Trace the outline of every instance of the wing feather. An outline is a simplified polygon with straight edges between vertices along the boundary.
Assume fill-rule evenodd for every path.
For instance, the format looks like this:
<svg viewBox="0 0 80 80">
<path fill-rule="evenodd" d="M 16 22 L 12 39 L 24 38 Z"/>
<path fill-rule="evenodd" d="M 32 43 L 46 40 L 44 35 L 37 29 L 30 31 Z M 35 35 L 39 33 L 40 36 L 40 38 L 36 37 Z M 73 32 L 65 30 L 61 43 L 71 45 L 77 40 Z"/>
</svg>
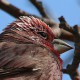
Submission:
<svg viewBox="0 0 80 80">
<path fill-rule="evenodd" d="M 27 71 L 29 69 L 29 65 L 32 69 L 34 70 L 28 73 L 26 71 L 26 73 L 23 77 L 23 75 L 20 76 L 19 74 L 19 77 L 14 77 L 13 79 L 13 77 L 8 79 L 8 80 L 49 80 L 50 78 L 54 79 L 52 78 L 56 79 L 56 75 L 55 75 L 54 76 L 49 74 L 53 74 L 52 73 L 54 74 L 57 72 L 55 71 L 56 69 L 58 71 L 57 74 L 57 76 L 61 77 L 59 76 L 61 76 L 61 70 L 57 60 L 57 58 L 54 54 L 54 57 L 52 56 L 53 54 L 54 53 L 52 53 L 47 49 L 44 47 L 43 46 L 29 43 L 25 44 L 19 44 L 12 42 L 1 42 L 0 45 L 0 51 L 1 49 L 0 56 L 0 67 L 7 68 L 16 68 L 21 69 L 19 68 L 25 67 L 27 68 L 28 67 Z M 7 73 L 11 73 L 9 74 L 6 74 L 7 72 L 6 73 L 4 72 L 6 75 L 4 75 L 3 76 L 6 76 L 7 78 L 7 75 L 10 76 L 13 76 L 11 75 L 12 73 L 10 72 L 16 72 L 16 70 L 12 71 Z M 34 73 L 35 70 L 37 70 L 40 69 L 37 73 Z M 55 66 L 52 66 L 53 62 Z M 33 65 L 34 65 L 33 68 L 30 66 Z M 32 73 L 33 71 L 33 74 L 28 74 L 31 73 Z M 3 74 L 1 74 L 0 73 L 1 77 L 2 75 Z M 3 80 L 7 80 L 7 79 L 3 79 Z M 61 79 L 59 77 L 59 80 Z M 50 76 L 46 76 L 49 75 L 50 75 Z M 54 69 L 55 69 L 54 71 L 53 69 Z M 14 74 L 15 76 L 15 73 Z"/>
<path fill-rule="evenodd" d="M 29 43 L 30 44 L 26 43 L 28 44 L 19 44 L 12 42 L 1 42 L 0 45 L 0 51 L 1 49 L 0 54 L 0 67 L 25 67 L 30 65 L 33 64 L 37 63 L 39 60 L 42 60 L 40 59 L 48 55 L 49 53 L 47 52 L 50 52 L 46 49 L 44 49 L 46 48 L 42 46 Z"/>
</svg>

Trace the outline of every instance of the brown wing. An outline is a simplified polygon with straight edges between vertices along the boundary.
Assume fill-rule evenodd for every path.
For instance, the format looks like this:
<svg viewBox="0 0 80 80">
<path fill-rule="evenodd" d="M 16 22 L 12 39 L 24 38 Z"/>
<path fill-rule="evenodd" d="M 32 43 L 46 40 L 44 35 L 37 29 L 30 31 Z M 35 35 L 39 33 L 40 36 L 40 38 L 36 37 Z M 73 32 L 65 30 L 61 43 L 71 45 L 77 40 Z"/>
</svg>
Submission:
<svg viewBox="0 0 80 80">
<path fill-rule="evenodd" d="M 37 45 L 31 44 L 26 43 L 28 44 L 18 44 L 11 42 L 1 42 L 0 45 L 0 67 L 25 67 L 29 65 L 37 63 L 35 61 L 35 60 L 39 54 L 40 52 L 39 53 L 38 49 L 41 49 L 41 47 Z M 41 51 L 42 53 L 42 50 Z"/>
<path fill-rule="evenodd" d="M 33 44 L 18 44 L 11 42 L 1 42 L 0 45 L 0 67 L 3 68 L 1 67 L 7 68 L 11 68 L 9 67 L 15 68 L 28 67 L 32 65 L 34 65 L 33 70 L 32 69 L 31 74 L 26 74 L 15 78 L 11 78 L 7 80 L 50 80 L 48 79 L 53 80 L 61 80 L 61 74 L 60 67 L 58 63 L 58 61 L 55 55 L 53 56 L 52 57 L 52 53 L 47 49 L 45 47 Z M 40 70 L 36 73 L 33 73 L 37 70 Z"/>
</svg>

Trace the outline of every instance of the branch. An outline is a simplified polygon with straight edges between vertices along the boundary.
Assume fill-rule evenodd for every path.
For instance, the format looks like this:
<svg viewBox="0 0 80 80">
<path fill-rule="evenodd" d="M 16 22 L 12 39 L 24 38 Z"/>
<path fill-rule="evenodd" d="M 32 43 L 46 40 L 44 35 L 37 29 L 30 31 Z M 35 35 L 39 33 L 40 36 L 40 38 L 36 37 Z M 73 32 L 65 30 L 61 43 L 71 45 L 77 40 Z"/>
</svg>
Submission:
<svg viewBox="0 0 80 80">
<path fill-rule="evenodd" d="M 68 32 L 74 33 L 73 28 L 69 26 L 67 22 L 65 20 L 63 16 L 62 15 L 59 19 L 60 23 L 59 27 L 64 29 L 65 30 L 70 31 Z"/>
<path fill-rule="evenodd" d="M 47 18 L 49 18 L 45 11 L 43 7 L 42 2 L 35 0 L 29 0 L 37 9 L 40 13 L 42 16 L 42 17 Z"/>
<path fill-rule="evenodd" d="M 17 8 L 11 4 L 9 3 L 5 0 L 0 0 L 0 8 L 8 13 L 16 18 L 19 18 L 19 16 L 31 16 L 31 14 L 25 12 Z M 33 16 L 37 17 L 34 15 L 33 15 Z"/>
<path fill-rule="evenodd" d="M 75 40 L 74 41 L 75 38 L 73 34 L 72 33 L 61 28 L 61 34 L 59 38 L 62 39 L 63 39 L 74 42 Z"/>
<path fill-rule="evenodd" d="M 57 23 L 51 21 L 50 19 L 39 17 L 35 15 L 30 14 L 24 11 L 23 11 L 20 9 L 9 3 L 5 0 L 6 1 L 0 0 L 0 8 L 11 15 L 16 18 L 19 18 L 21 16 L 32 16 L 36 17 L 40 19 L 46 23 L 51 26 L 53 26 Z"/>
<path fill-rule="evenodd" d="M 70 27 L 63 17 L 61 17 L 59 18 L 60 22 L 60 25 L 58 26 L 70 32 L 74 35 L 75 39 L 75 48 L 73 60 L 71 65 L 68 65 L 66 69 L 63 69 L 63 73 L 69 74 L 72 80 L 79 80 L 80 78 L 79 79 L 80 76 L 78 70 L 79 65 L 80 61 L 80 39 L 79 28 L 76 24 L 73 28 L 71 27 Z"/>
</svg>

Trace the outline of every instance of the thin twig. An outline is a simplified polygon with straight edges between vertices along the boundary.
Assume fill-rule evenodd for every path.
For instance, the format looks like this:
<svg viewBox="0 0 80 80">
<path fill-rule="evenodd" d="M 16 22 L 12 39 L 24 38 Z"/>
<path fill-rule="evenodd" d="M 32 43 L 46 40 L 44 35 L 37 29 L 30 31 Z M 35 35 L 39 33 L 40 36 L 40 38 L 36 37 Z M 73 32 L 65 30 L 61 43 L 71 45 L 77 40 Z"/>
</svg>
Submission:
<svg viewBox="0 0 80 80">
<path fill-rule="evenodd" d="M 32 16 L 28 13 L 26 13 L 26 12 L 19 9 L 8 2 L 9 1 L 4 0 L 0 0 L 0 9 L 1 9 L 5 11 L 16 18 L 19 18 L 19 16 Z M 38 16 L 32 15 L 36 17 Z"/>
<path fill-rule="evenodd" d="M 37 9 L 39 11 L 42 16 L 42 17 L 47 18 L 49 18 L 44 9 L 41 1 L 33 0 L 29 0 Z"/>
<path fill-rule="evenodd" d="M 66 21 L 62 15 L 59 19 L 60 23 L 59 27 L 64 29 L 65 30 L 70 31 L 68 32 L 74 33 L 73 28 L 69 26 L 67 22 Z"/>
</svg>

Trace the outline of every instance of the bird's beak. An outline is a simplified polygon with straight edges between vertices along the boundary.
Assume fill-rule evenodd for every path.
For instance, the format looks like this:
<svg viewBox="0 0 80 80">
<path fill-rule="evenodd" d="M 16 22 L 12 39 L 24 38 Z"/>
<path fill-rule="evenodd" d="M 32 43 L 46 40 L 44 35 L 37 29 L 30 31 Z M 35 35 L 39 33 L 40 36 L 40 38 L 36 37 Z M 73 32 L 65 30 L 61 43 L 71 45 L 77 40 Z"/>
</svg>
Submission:
<svg viewBox="0 0 80 80">
<path fill-rule="evenodd" d="M 52 44 L 54 45 L 55 50 L 56 50 L 61 54 L 71 49 L 73 49 L 71 46 L 62 40 L 58 39 L 54 39 Z"/>
</svg>

